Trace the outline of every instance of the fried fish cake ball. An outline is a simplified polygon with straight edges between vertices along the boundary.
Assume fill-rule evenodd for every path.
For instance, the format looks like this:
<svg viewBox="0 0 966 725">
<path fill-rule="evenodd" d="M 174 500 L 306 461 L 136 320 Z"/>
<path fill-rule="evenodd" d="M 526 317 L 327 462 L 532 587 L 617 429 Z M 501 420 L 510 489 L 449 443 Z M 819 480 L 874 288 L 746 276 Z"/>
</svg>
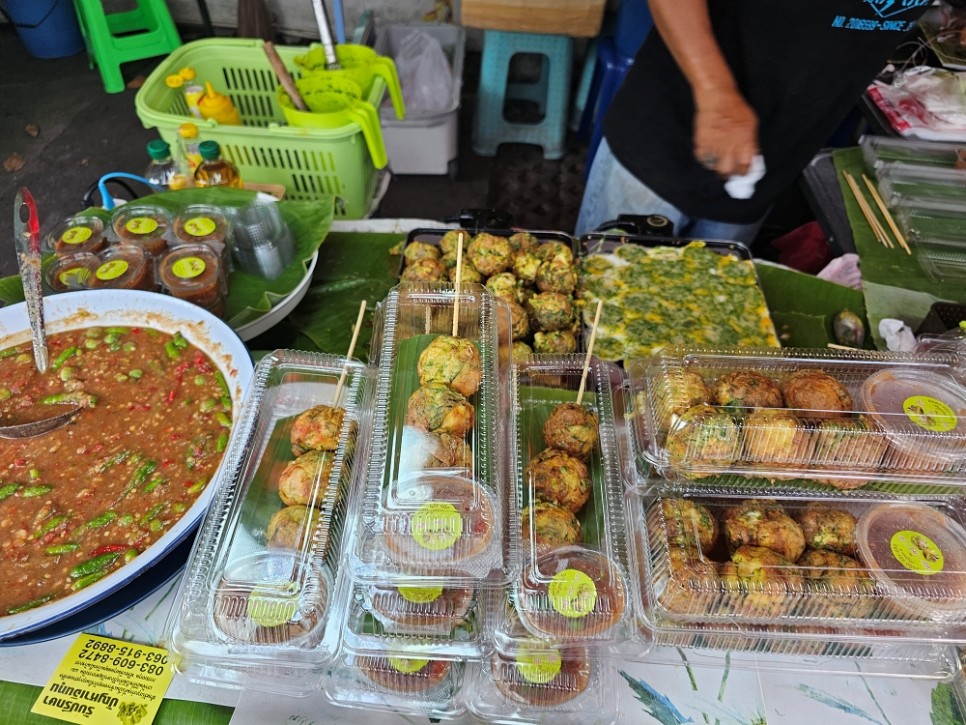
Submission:
<svg viewBox="0 0 966 725">
<path fill-rule="evenodd" d="M 460 284 L 482 284 L 484 281 L 484 277 L 468 260 L 464 259 L 460 268 L 460 274 L 459 276 Z M 447 277 L 450 282 L 454 284 L 457 282 L 457 270 L 455 265 L 447 271 Z"/>
<path fill-rule="evenodd" d="M 434 433 L 447 433 L 453 436 L 462 437 L 473 428 L 475 417 L 474 407 L 462 394 L 442 384 L 435 383 L 421 386 L 412 393 L 408 401 L 405 423 L 423 431 Z"/>
<path fill-rule="evenodd" d="M 446 270 L 444 265 L 440 259 L 432 258 L 423 258 L 415 261 L 405 267 L 400 277 L 401 280 L 411 282 L 436 282 L 445 281 L 446 277 Z"/>
<path fill-rule="evenodd" d="M 291 434 L 292 453 L 298 457 L 309 450 L 324 450 L 333 451 L 338 448 L 340 434 L 344 423 L 345 410 L 341 408 L 320 404 L 309 409 L 300 414 L 293 423 Z"/>
<path fill-rule="evenodd" d="M 718 535 L 718 523 L 708 507 L 687 498 L 663 498 L 661 502 L 661 513 L 663 517 L 663 527 L 669 546 L 673 548 L 689 547 L 694 548 L 706 555 L 715 547 Z M 661 521 L 654 520 L 651 525 L 661 527 Z"/>
<path fill-rule="evenodd" d="M 712 394 L 701 375 L 691 370 L 685 370 L 678 374 L 671 375 L 660 380 L 659 394 L 662 411 L 669 420 L 680 415 L 690 408 L 699 405 L 709 405 L 712 401 Z"/>
<path fill-rule="evenodd" d="M 551 331 L 568 329 L 573 325 L 574 319 L 573 306 L 571 300 L 567 295 L 555 292 L 542 292 L 531 297 L 527 302 L 527 306 L 534 328 L 541 331 Z"/>
<path fill-rule="evenodd" d="M 515 254 L 512 267 L 513 274 L 520 280 L 525 283 L 535 283 L 538 270 L 543 263 L 541 259 L 532 251 L 520 251 Z"/>
<path fill-rule="evenodd" d="M 803 576 L 807 594 L 799 613 L 804 615 L 839 618 L 863 618 L 869 616 L 876 604 L 876 587 L 868 571 L 852 557 L 831 550 L 807 550 L 797 562 Z"/>
<path fill-rule="evenodd" d="M 751 370 L 739 370 L 722 375 L 714 384 L 714 402 L 721 406 L 735 409 L 738 412 L 750 412 L 743 409 L 772 408 L 780 408 L 784 405 L 781 389 L 775 380 L 757 371 Z"/>
<path fill-rule="evenodd" d="M 745 459 L 756 464 L 770 464 L 780 466 L 794 464 L 806 465 L 811 462 L 812 444 L 812 436 L 802 420 L 798 418 L 789 410 L 778 408 L 761 408 L 752 412 L 744 418 L 743 426 Z"/>
<path fill-rule="evenodd" d="M 430 434 L 430 454 L 425 463 L 425 468 L 455 468 L 472 469 L 474 461 L 472 447 L 464 438 L 444 433 Z"/>
<path fill-rule="evenodd" d="M 522 514 L 522 537 L 525 542 L 529 542 L 532 534 L 534 543 L 539 547 L 549 547 L 575 544 L 581 542 L 582 528 L 580 522 L 572 511 L 555 503 L 539 501 L 525 508 Z"/>
<path fill-rule="evenodd" d="M 548 447 L 562 450 L 581 459 L 588 459 L 598 440 L 599 419 L 594 412 L 575 402 L 566 402 L 556 406 L 545 421 L 542 430 L 544 439 Z"/>
<path fill-rule="evenodd" d="M 533 343 L 535 352 L 542 354 L 570 354 L 577 351 L 577 339 L 575 334 L 570 330 L 557 330 L 547 332 L 539 331 L 535 333 Z"/>
<path fill-rule="evenodd" d="M 511 333 L 513 341 L 518 341 L 523 339 L 529 334 L 530 330 L 529 316 L 522 306 L 514 302 L 508 302 L 511 315 Z"/>
<path fill-rule="evenodd" d="M 473 341 L 466 338 L 441 335 L 428 344 L 420 354 L 417 365 L 417 371 L 421 385 L 440 383 L 447 386 L 466 397 L 476 394 L 482 379 L 482 365 L 479 351 Z"/>
<path fill-rule="evenodd" d="M 496 298 L 519 303 L 520 299 L 518 294 L 519 288 L 516 277 L 510 272 L 502 272 L 487 278 L 485 286 Z"/>
<path fill-rule="evenodd" d="M 521 362 L 529 360 L 533 354 L 533 349 L 526 343 L 519 340 L 515 340 L 512 345 L 512 362 Z"/>
<path fill-rule="evenodd" d="M 735 613 L 743 616 L 772 618 L 781 616 L 789 611 L 804 589 L 804 582 L 801 572 L 792 561 L 770 549 L 761 546 L 745 545 L 732 552 L 731 560 L 722 565 L 720 573 L 723 588 L 730 593 L 731 605 Z"/>
<path fill-rule="evenodd" d="M 531 250 L 540 244 L 539 240 L 536 236 L 529 232 L 517 232 L 511 235 L 508 240 L 514 252 L 515 253 L 523 251 L 523 252 Z"/>
<path fill-rule="evenodd" d="M 467 256 L 477 270 L 486 277 L 505 271 L 512 266 L 513 256 L 513 249 L 507 238 L 483 232 L 474 236 L 466 249 Z"/>
<path fill-rule="evenodd" d="M 665 446 L 669 460 L 673 464 L 679 464 L 721 466 L 733 462 L 738 455 L 740 447 L 739 428 L 735 421 L 729 413 L 721 409 L 706 405 L 699 405 L 688 409 L 674 422 L 667 434 Z"/>
<path fill-rule="evenodd" d="M 542 262 L 537 271 L 535 279 L 536 286 L 540 292 L 556 292 L 568 295 L 572 294 L 576 288 L 577 282 L 577 273 L 573 264 L 564 264 L 557 262 Z"/>
<path fill-rule="evenodd" d="M 321 520 L 321 513 L 319 509 L 303 505 L 290 505 L 280 510 L 272 516 L 266 528 L 266 540 L 268 548 L 287 548 L 299 550 L 305 550 L 311 545 L 314 533 Z"/>
<path fill-rule="evenodd" d="M 785 512 L 784 508 L 776 501 L 768 499 L 749 499 L 726 509 L 722 518 L 722 527 L 727 542 L 732 552 L 746 545 L 768 548 L 791 561 L 797 560 L 805 548 L 805 538 L 801 526 Z"/>
<path fill-rule="evenodd" d="M 448 230 L 440 239 L 439 246 L 444 255 L 450 254 L 457 255 L 460 234 L 463 238 L 463 251 L 466 252 L 466 248 L 472 236 L 468 231 L 461 229 Z"/>
<path fill-rule="evenodd" d="M 812 419 L 847 418 L 853 407 L 853 399 L 847 389 L 834 377 L 825 371 L 814 369 L 803 369 L 794 372 L 783 382 L 782 391 L 787 407 L 799 410 L 800 415 Z"/>
<path fill-rule="evenodd" d="M 588 500 L 591 492 L 591 481 L 588 467 L 583 461 L 563 451 L 547 448 L 535 456 L 528 464 L 526 474 L 532 483 L 534 494 L 537 499 L 558 504 L 574 513 L 578 512 Z"/>
<path fill-rule="evenodd" d="M 855 534 L 857 523 L 856 517 L 848 510 L 819 501 L 813 501 L 794 512 L 794 517 L 802 529 L 807 547 L 812 549 L 827 550 L 854 557 L 856 547 Z"/>
<path fill-rule="evenodd" d="M 820 420 L 814 432 L 815 442 L 814 460 L 824 467 L 871 473 L 877 470 L 888 447 L 887 439 L 861 415 L 859 418 L 828 418 Z M 822 482 L 841 489 L 858 488 L 868 483 L 872 479 L 865 477 L 848 478 L 817 478 Z"/>
<path fill-rule="evenodd" d="M 440 259 L 442 255 L 440 248 L 432 244 L 418 241 L 413 241 L 406 245 L 403 251 L 404 260 L 406 265 L 410 265 L 419 260 L 424 259 Z"/>
<path fill-rule="evenodd" d="M 717 568 L 714 562 L 703 556 L 698 550 L 691 547 L 672 546 L 668 551 L 669 576 L 658 596 L 658 602 L 668 611 L 680 614 L 697 613 L 707 613 L 720 586 Z"/>
<path fill-rule="evenodd" d="M 536 255 L 544 262 L 571 265 L 574 263 L 574 255 L 572 247 L 560 241 L 553 240 L 536 245 L 533 250 Z"/>
<path fill-rule="evenodd" d="M 321 508 L 325 500 L 324 491 L 333 473 L 334 453 L 313 450 L 305 453 L 286 465 L 279 477 L 278 484 L 279 495 L 285 505 L 311 505 Z"/>
</svg>

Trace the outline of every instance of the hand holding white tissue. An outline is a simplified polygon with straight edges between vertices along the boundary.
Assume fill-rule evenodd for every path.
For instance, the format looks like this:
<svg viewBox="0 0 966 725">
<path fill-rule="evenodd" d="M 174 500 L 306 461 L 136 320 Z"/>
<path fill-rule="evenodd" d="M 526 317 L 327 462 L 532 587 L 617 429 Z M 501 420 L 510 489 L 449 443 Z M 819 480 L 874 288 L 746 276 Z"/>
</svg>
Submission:
<svg viewBox="0 0 966 725">
<path fill-rule="evenodd" d="M 764 176 L 766 170 L 763 156 L 759 155 L 754 156 L 752 160 L 747 173 L 740 176 L 736 175 L 732 175 L 724 184 L 726 192 L 733 198 L 740 199 L 749 199 L 753 194 L 756 183 Z"/>
</svg>

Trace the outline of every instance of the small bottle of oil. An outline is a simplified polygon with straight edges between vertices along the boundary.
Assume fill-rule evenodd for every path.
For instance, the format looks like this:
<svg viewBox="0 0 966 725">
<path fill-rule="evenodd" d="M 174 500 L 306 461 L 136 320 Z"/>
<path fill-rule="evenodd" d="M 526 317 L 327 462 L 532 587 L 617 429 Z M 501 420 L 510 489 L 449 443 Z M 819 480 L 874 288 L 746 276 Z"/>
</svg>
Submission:
<svg viewBox="0 0 966 725">
<path fill-rule="evenodd" d="M 243 184 L 240 174 L 236 166 L 226 159 L 222 158 L 220 146 L 217 142 L 209 140 L 201 142 L 199 146 L 199 151 L 202 158 L 202 162 L 195 171 L 194 176 L 195 185 L 199 187 L 216 186 L 228 186 L 234 188 L 242 188 Z"/>
</svg>

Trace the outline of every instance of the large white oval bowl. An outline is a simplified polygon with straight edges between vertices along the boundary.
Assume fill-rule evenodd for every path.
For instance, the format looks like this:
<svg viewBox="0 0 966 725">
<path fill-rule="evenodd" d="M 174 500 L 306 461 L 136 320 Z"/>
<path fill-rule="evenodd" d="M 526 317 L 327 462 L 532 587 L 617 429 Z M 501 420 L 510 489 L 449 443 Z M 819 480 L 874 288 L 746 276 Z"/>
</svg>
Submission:
<svg viewBox="0 0 966 725">
<path fill-rule="evenodd" d="M 198 306 L 167 296 L 148 292 L 119 290 L 98 290 L 66 293 L 45 298 L 45 320 L 48 334 L 89 326 L 116 326 L 149 327 L 169 333 L 180 331 L 183 336 L 209 356 L 223 374 L 231 389 L 235 421 L 240 420 L 243 400 L 253 372 L 250 355 L 238 335 L 225 323 Z M 50 624 L 73 614 L 107 597 L 143 573 L 149 575 L 148 569 L 196 529 L 221 481 L 226 462 L 224 457 L 210 483 L 178 522 L 157 541 L 133 560 L 94 584 L 66 597 L 18 614 L 0 617 L 0 641 Z M 31 340 L 25 303 L 0 308 L 0 350 Z"/>
</svg>

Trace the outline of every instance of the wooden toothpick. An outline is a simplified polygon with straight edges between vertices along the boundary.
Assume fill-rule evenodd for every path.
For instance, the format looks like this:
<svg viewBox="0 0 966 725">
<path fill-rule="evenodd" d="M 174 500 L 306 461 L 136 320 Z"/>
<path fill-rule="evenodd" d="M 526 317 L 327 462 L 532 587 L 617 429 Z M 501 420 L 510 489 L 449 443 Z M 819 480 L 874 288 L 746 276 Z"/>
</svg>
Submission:
<svg viewBox="0 0 966 725">
<path fill-rule="evenodd" d="M 366 301 L 362 300 L 350 343 L 346 356 L 346 363 L 343 368 L 334 396 L 333 405 L 337 405 L 348 373 L 349 363 L 354 351 L 354 348 L 357 342 L 363 319 L 366 308 Z"/>
<path fill-rule="evenodd" d="M 453 316 L 452 336 L 457 337 L 458 328 L 461 282 L 462 261 L 463 241 L 464 234 L 461 230 L 458 234 L 455 291 L 455 296 Z"/>
<path fill-rule="evenodd" d="M 586 387 L 586 382 L 589 366 L 593 351 L 598 326 L 602 310 L 602 300 L 598 299 L 596 311 L 586 354 L 584 362 L 581 380 L 577 396 L 576 403 L 580 406 Z"/>
</svg>

